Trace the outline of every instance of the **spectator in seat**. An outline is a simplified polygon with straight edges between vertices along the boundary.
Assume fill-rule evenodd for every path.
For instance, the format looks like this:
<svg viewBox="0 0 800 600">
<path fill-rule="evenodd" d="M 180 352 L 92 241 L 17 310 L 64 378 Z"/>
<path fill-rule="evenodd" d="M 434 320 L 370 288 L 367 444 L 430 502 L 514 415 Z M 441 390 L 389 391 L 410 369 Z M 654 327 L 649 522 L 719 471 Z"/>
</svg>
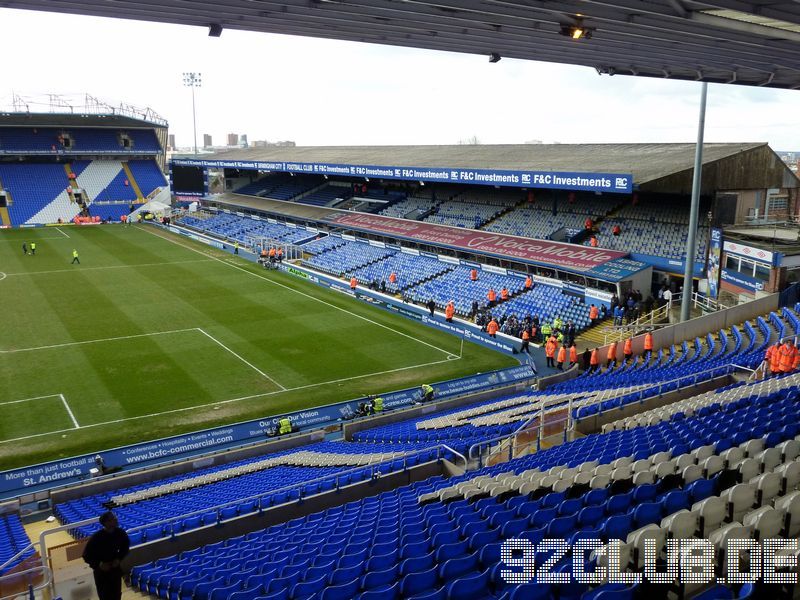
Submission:
<svg viewBox="0 0 800 600">
<path fill-rule="evenodd" d="M 619 236 L 621 232 L 621 228 L 618 223 L 612 228 L 612 234 L 615 236 Z"/>
</svg>

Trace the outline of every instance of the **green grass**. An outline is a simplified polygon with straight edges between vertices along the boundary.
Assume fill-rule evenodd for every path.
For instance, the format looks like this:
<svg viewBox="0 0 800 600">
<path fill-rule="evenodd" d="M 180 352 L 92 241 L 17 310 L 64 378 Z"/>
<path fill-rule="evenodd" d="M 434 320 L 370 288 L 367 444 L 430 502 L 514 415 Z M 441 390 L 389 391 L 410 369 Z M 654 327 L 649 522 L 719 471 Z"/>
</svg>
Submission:
<svg viewBox="0 0 800 600">
<path fill-rule="evenodd" d="M 151 227 L 102 227 L 0 230 L 0 468 L 9 468 L 252 418 L 276 414 L 517 364 L 512 358 L 466 342 L 460 357 L 461 340 L 283 273 L 267 272 L 248 261 Z M 21 242 L 37 241 L 37 256 L 22 255 Z M 79 250 L 81 265 L 70 265 L 72 248 Z"/>
</svg>

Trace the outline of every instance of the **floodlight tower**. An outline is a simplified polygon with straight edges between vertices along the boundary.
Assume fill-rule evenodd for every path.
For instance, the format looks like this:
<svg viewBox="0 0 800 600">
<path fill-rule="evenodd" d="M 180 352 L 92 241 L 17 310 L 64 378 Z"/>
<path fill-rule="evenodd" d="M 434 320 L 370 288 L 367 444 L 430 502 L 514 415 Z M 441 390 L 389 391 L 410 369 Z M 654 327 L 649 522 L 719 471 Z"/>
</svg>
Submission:
<svg viewBox="0 0 800 600">
<path fill-rule="evenodd" d="M 194 132 L 194 154 L 198 155 L 197 142 L 196 121 L 195 98 L 195 88 L 201 87 L 202 80 L 200 72 L 183 72 L 183 80 L 184 86 L 191 88 L 192 94 L 193 134 Z"/>
</svg>

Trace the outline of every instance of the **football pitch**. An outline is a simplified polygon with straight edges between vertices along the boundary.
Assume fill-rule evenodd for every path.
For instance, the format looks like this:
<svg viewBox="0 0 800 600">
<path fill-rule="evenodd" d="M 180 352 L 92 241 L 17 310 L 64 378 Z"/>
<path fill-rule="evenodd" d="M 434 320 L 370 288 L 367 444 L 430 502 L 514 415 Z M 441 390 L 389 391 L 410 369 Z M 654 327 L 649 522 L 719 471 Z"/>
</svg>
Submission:
<svg viewBox="0 0 800 600">
<path fill-rule="evenodd" d="M 150 226 L 106 226 L 0 230 L 0 470 L 253 418 L 257 418 L 518 364 L 513 359 L 334 292 L 280 272 L 268 272 L 246 260 Z M 23 253 L 21 244 L 36 242 L 36 256 Z M 78 251 L 80 264 L 71 264 L 73 248 Z"/>
</svg>

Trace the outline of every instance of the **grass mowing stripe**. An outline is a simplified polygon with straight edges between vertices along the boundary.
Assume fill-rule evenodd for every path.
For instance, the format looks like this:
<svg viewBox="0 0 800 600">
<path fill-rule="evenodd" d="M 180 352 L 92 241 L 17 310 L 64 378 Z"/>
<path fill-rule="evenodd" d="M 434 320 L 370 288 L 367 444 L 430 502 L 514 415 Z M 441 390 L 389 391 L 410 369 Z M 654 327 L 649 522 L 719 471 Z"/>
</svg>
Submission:
<svg viewBox="0 0 800 600">
<path fill-rule="evenodd" d="M 287 388 L 282 385 L 248 361 L 202 329 L 203 328 L 197 328 L 198 331 L 210 339 L 215 343 L 227 351 L 268 380 L 277 386 L 284 392 Z"/>
<path fill-rule="evenodd" d="M 74 272 L 78 270 L 81 272 L 92 271 L 115 269 L 145 267 L 160 266 L 191 263 L 207 262 L 211 259 L 195 259 L 193 260 L 150 263 L 115 265 L 96 267 L 75 267 L 66 269 L 62 269 L 43 271 L 34 271 L 10 273 L 6 273 L 7 276 L 20 276 L 35 275 L 50 274 L 66 272 Z"/>
<path fill-rule="evenodd" d="M 390 331 L 396 334 L 407 338 L 419 343 L 430 347 L 449 356 L 456 356 L 448 351 L 410 335 L 391 328 L 388 326 L 343 308 L 312 295 L 293 288 L 273 280 L 260 274 L 223 260 L 217 257 L 210 256 L 211 259 L 280 287 L 286 289 L 320 303 Z M 169 238 L 158 234 L 150 230 L 145 230 L 150 234 L 197 253 L 208 256 L 200 250 L 187 246 Z"/>
<path fill-rule="evenodd" d="M 78 426 L 65 401 L 65 405 L 77 428 L 82 429 L 87 429 L 158 417 L 215 406 L 220 406 L 243 401 L 267 397 L 288 392 L 314 388 L 369 377 L 436 365 L 460 360 L 458 357 L 454 359 L 445 359 L 428 363 L 414 365 L 378 372 L 305 385 L 292 388 L 285 388 L 278 390 L 196 405 L 175 409 L 135 416 Z M 12 439 L 0 440 L 0 443 L 5 443 L 25 440 L 72 431 L 72 429 L 64 429 L 29 435 Z M 63 400 L 63 394 L 45 396 L 41 398 L 54 397 L 59 397 Z"/>
</svg>

